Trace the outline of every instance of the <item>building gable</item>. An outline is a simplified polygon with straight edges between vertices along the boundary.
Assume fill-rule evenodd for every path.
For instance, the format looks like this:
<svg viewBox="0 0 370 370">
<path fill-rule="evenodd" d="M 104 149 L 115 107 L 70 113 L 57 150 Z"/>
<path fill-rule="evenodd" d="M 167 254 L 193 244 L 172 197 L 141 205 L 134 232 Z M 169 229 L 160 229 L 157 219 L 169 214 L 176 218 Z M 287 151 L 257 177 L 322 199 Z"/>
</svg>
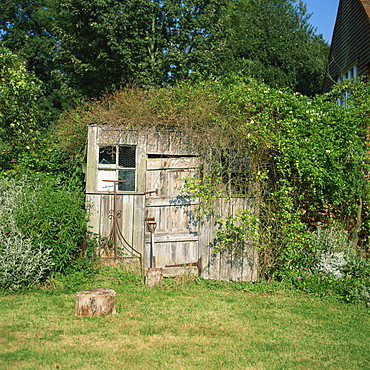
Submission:
<svg viewBox="0 0 370 370">
<path fill-rule="evenodd" d="M 323 91 L 328 93 L 334 83 L 338 82 L 347 71 L 353 70 L 354 65 L 359 76 L 368 76 L 370 71 L 370 0 L 340 0 L 336 21 L 333 34 Z"/>
</svg>

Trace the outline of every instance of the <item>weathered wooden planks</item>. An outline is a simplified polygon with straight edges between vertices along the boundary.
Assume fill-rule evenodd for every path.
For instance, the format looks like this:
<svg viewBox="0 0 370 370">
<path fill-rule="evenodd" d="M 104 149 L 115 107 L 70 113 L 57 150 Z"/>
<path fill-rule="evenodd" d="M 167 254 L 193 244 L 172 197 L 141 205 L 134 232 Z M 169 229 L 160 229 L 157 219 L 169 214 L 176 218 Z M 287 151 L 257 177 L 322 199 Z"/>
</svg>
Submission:
<svg viewBox="0 0 370 370">
<path fill-rule="evenodd" d="M 216 233 L 220 225 L 217 218 L 233 215 L 244 209 L 253 209 L 253 203 L 247 198 L 215 199 L 212 205 L 213 213 L 200 218 L 196 211 L 199 207 L 199 199 L 194 199 L 182 194 L 181 189 L 185 178 L 197 175 L 201 158 L 195 156 L 194 150 L 189 144 L 189 140 L 178 133 L 169 131 L 161 132 L 129 131 L 115 129 L 110 133 L 108 128 L 92 126 L 89 130 L 89 140 L 86 196 L 91 215 L 90 222 L 91 230 L 103 238 L 108 236 L 112 228 L 112 211 L 114 207 L 113 189 L 100 187 L 104 179 L 110 175 L 102 170 L 99 176 L 98 165 L 99 145 L 136 145 L 136 189 L 131 192 L 117 192 L 116 207 L 120 215 L 118 223 L 123 236 L 129 244 L 143 255 L 143 268 L 150 267 L 150 250 L 153 249 L 157 268 L 163 268 L 163 276 L 169 276 L 198 271 L 197 267 L 191 266 L 184 270 L 184 266 L 202 260 L 201 275 L 206 278 L 221 280 L 257 280 L 257 253 L 255 240 L 246 243 L 242 250 L 220 250 L 217 246 Z M 153 237 L 147 228 L 149 220 L 155 223 L 155 231 Z"/>
</svg>

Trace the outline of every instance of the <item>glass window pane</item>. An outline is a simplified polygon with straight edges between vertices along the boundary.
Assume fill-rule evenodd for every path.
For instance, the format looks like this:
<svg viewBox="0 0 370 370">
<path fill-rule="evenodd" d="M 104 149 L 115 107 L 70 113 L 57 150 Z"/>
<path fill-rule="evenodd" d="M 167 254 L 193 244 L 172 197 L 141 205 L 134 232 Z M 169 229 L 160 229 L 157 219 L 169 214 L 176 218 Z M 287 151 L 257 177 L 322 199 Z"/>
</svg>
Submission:
<svg viewBox="0 0 370 370">
<path fill-rule="evenodd" d="M 99 150 L 99 164 L 116 164 L 116 148 L 113 146 L 108 146 L 106 147 L 100 147 Z"/>
<path fill-rule="evenodd" d="M 137 172 L 133 169 L 129 169 L 125 170 L 119 170 L 118 173 L 118 180 L 124 180 L 128 181 L 124 183 L 118 183 L 118 190 L 121 191 L 135 191 L 135 172 Z"/>
</svg>

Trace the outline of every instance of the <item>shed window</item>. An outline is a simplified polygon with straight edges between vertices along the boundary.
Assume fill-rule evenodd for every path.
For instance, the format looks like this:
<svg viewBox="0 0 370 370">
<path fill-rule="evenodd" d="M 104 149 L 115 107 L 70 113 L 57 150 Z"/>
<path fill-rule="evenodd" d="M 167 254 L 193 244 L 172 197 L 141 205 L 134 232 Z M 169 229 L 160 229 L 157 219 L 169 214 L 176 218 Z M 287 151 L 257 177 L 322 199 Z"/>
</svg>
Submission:
<svg viewBox="0 0 370 370">
<path fill-rule="evenodd" d="M 115 165 L 116 163 L 116 147 L 112 146 L 109 146 L 105 147 L 100 147 L 99 150 L 99 165 Z"/>
<path fill-rule="evenodd" d="M 113 184 L 103 180 L 124 180 L 128 182 L 118 183 L 117 188 L 118 191 L 135 191 L 136 185 L 136 146 L 103 146 L 99 147 L 98 166 L 98 191 L 109 190 L 113 190 Z"/>
</svg>

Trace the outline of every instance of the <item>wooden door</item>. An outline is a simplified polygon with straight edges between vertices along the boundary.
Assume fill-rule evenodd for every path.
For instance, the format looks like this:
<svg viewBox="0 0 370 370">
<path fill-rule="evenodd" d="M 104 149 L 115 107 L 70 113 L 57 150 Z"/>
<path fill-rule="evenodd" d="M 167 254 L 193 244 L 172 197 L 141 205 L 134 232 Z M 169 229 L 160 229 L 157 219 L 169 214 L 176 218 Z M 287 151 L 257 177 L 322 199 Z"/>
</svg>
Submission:
<svg viewBox="0 0 370 370">
<path fill-rule="evenodd" d="M 152 247 L 156 267 L 163 267 L 165 276 L 174 276 L 184 271 L 184 266 L 192 265 L 198 262 L 199 256 L 198 233 L 199 224 L 194 209 L 197 205 L 196 201 L 183 195 L 180 188 L 183 184 L 183 178 L 195 176 L 197 170 L 198 158 L 190 156 L 154 157 L 148 156 L 147 163 L 146 186 L 147 190 L 146 203 L 146 220 L 155 220 L 156 226 L 153 239 L 147 227 L 145 233 L 145 245 L 146 255 L 144 263 L 145 267 L 150 267 L 150 251 Z"/>
</svg>

